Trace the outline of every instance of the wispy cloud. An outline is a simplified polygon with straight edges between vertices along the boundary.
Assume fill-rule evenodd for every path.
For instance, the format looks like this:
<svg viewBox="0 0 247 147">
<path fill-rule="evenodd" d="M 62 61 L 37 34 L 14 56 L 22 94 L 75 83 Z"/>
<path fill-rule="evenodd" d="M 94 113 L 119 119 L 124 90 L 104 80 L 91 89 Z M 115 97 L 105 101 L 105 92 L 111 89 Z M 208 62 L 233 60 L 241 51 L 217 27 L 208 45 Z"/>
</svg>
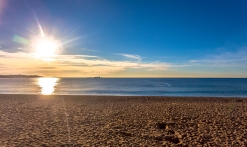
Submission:
<svg viewBox="0 0 247 147">
<path fill-rule="evenodd" d="M 242 48 L 235 52 L 226 52 L 219 54 L 209 55 L 202 59 L 200 59 L 190 60 L 191 66 L 198 65 L 204 66 L 221 67 L 242 67 L 247 68 L 246 64 L 247 62 L 247 48 Z"/>
<path fill-rule="evenodd" d="M 197 63 L 199 61 L 195 60 L 189 60 L 190 63 Z"/>
<path fill-rule="evenodd" d="M 117 53 L 115 54 L 120 55 L 126 58 L 140 61 L 142 60 L 142 57 L 138 55 L 134 54 L 127 54 L 121 53 Z"/>
<path fill-rule="evenodd" d="M 83 48 L 81 50 L 85 51 L 94 52 L 101 52 L 99 50 L 95 50 Z"/>
<path fill-rule="evenodd" d="M 80 58 L 101 58 L 97 56 L 85 55 L 58 55 L 54 58 L 62 58 L 63 60 L 63 58 L 67 59 Z"/>
</svg>

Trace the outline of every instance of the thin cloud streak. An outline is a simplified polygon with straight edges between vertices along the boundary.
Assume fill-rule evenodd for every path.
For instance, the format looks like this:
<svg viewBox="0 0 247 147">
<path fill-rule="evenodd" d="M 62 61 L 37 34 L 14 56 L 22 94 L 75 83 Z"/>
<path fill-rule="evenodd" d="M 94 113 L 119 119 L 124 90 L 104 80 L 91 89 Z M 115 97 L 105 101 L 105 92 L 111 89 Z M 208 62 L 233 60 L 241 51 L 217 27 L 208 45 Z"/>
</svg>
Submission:
<svg viewBox="0 0 247 147">
<path fill-rule="evenodd" d="M 121 53 L 117 53 L 115 54 L 120 55 L 126 58 L 132 59 L 140 61 L 142 60 L 142 57 L 138 55 L 134 54 L 125 54 Z"/>
</svg>

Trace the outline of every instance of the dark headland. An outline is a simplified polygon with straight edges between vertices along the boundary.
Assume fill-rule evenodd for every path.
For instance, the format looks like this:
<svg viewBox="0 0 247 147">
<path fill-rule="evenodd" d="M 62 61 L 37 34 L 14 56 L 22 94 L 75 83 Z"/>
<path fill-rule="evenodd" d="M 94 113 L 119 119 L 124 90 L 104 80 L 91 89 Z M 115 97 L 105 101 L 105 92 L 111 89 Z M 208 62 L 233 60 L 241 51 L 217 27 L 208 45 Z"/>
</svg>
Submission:
<svg viewBox="0 0 247 147">
<path fill-rule="evenodd" d="M 35 75 L 24 75 L 19 74 L 15 75 L 0 75 L 0 78 L 36 78 L 41 77 L 43 76 Z"/>
</svg>

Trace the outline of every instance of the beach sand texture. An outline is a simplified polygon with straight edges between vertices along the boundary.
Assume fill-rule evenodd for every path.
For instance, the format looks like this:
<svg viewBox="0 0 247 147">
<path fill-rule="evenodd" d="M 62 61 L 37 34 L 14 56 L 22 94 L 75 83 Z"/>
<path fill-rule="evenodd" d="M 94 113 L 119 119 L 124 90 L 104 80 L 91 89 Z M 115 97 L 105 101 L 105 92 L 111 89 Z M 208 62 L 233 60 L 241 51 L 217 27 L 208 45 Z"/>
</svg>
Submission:
<svg viewBox="0 0 247 147">
<path fill-rule="evenodd" d="M 164 97 L 154 97 L 144 96 L 140 97 L 108 96 L 57 96 L 25 95 L 0 95 L 0 146 L 79 146 L 176 146 L 222 146 L 247 147 L 247 99 L 219 98 Z"/>
</svg>

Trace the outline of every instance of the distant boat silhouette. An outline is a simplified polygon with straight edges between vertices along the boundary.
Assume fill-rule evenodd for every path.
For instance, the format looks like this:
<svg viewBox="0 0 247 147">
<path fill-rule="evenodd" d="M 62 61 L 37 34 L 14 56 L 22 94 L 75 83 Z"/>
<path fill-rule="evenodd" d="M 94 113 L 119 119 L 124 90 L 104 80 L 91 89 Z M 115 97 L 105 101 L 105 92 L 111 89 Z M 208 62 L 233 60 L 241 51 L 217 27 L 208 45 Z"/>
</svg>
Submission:
<svg viewBox="0 0 247 147">
<path fill-rule="evenodd" d="M 103 78 L 99 76 L 97 77 L 92 77 L 95 78 Z"/>
</svg>

